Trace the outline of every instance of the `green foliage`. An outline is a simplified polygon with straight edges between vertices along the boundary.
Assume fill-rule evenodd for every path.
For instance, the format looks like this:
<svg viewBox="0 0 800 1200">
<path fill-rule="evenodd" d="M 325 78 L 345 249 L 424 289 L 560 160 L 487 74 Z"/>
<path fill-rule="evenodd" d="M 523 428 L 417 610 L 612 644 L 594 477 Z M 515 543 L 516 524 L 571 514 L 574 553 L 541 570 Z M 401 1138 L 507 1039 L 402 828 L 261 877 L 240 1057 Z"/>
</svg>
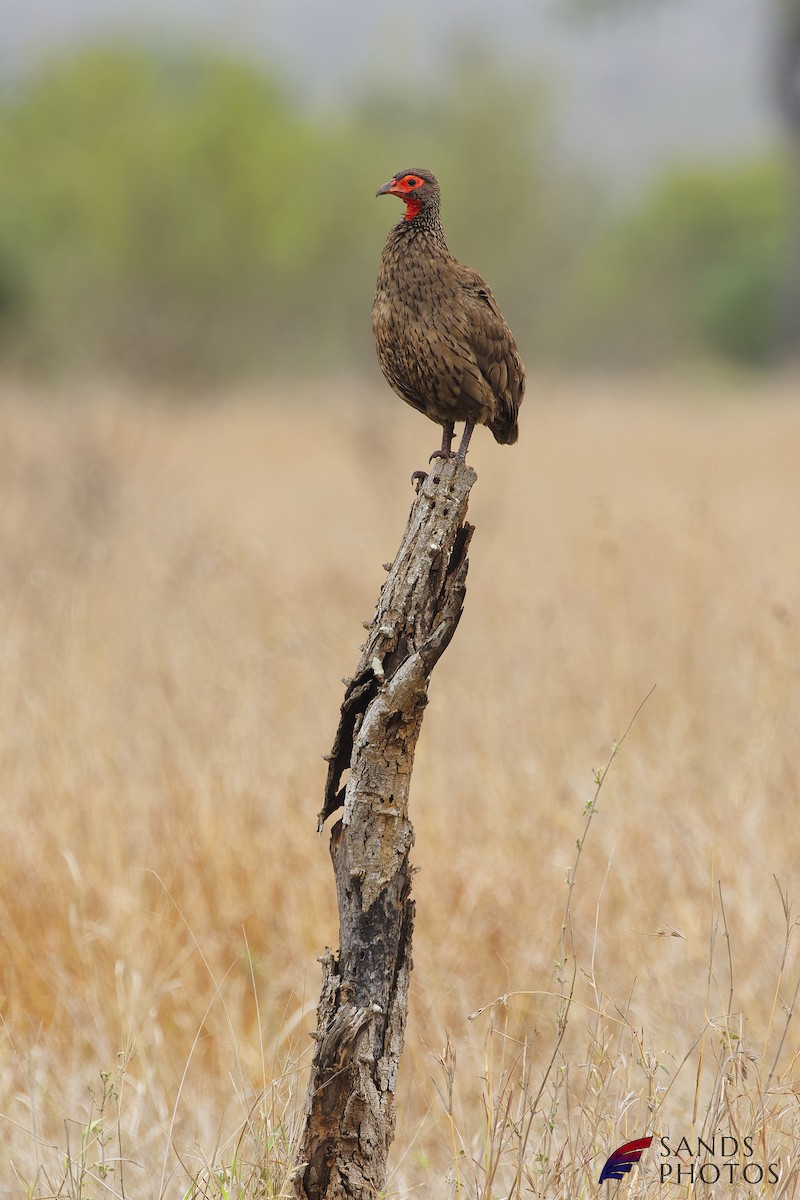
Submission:
<svg viewBox="0 0 800 1200">
<path fill-rule="evenodd" d="M 171 57 L 137 49 L 95 49 L 45 71 L 0 105 L 0 213 L 0 328 L 8 353 L 37 364 L 112 366 L 137 373 L 209 375 L 294 366 L 299 359 L 304 370 L 373 357 L 368 313 L 384 232 L 401 213 L 395 201 L 374 201 L 375 188 L 408 157 L 448 177 L 446 208 L 463 253 L 476 261 L 485 252 L 485 268 L 500 291 L 506 279 L 522 281 L 519 254 L 511 254 L 515 227 L 524 229 L 536 207 L 541 207 L 535 133 L 537 99 L 526 81 L 514 84 L 483 61 L 455 62 L 440 95 L 374 97 L 348 116 L 311 116 L 252 66 L 201 55 Z M 482 71 L 480 101 L 465 72 Z"/>
<path fill-rule="evenodd" d="M 546 100 L 536 83 L 465 42 L 427 87 L 408 87 L 391 71 L 344 114 L 311 113 L 255 67 L 200 52 L 173 56 L 136 48 L 99 48 L 52 66 L 0 98 L 0 346 L 5 362 L 42 369 L 100 369 L 202 380 L 272 370 L 304 372 L 374 362 L 368 311 L 385 230 L 401 213 L 395 201 L 374 199 L 375 188 L 401 166 L 431 166 L 443 180 L 445 222 L 452 251 L 487 276 L 527 356 L 647 361 L 681 353 L 711 352 L 749 363 L 768 362 L 779 349 L 781 296 L 791 225 L 787 174 L 777 165 L 673 174 L 636 213 L 610 228 L 595 189 L 556 170 L 546 151 Z"/>
<path fill-rule="evenodd" d="M 718 354 L 749 365 L 765 364 L 778 355 L 785 326 L 781 305 L 787 293 L 786 265 L 791 241 L 791 188 L 788 173 L 778 162 L 731 168 L 684 170 L 668 176 L 637 212 L 622 221 L 601 240 L 585 265 L 580 291 L 582 334 L 592 352 L 646 361 L 686 352 Z"/>
<path fill-rule="evenodd" d="M 337 143 L 288 106 L 278 90 L 254 70 L 239 64 L 200 57 L 176 60 L 135 51 L 94 51 L 45 74 L 4 106 L 0 122 L 0 150 L 5 167 L 2 188 L 3 229 L 0 235 L 0 290 L 6 318 L 34 358 L 63 362 L 99 360 L 137 371 L 231 370 L 261 342 L 265 364 L 295 325 L 313 315 L 319 302 L 308 282 L 315 266 L 324 259 L 334 273 L 340 261 L 335 208 L 329 187 Z"/>
</svg>

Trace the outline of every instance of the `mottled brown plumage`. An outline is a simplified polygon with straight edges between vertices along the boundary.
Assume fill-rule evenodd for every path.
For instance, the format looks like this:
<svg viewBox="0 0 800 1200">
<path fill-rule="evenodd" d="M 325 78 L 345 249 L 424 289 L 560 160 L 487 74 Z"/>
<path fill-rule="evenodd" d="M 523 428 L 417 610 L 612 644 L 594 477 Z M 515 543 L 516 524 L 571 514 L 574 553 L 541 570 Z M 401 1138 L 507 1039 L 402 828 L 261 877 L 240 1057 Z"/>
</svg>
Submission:
<svg viewBox="0 0 800 1200">
<path fill-rule="evenodd" d="M 487 425 L 498 442 L 510 445 L 518 440 L 518 411 L 524 395 L 525 373 L 515 342 L 488 286 L 477 272 L 459 263 L 449 252 L 440 219 L 440 192 L 437 180 L 428 170 L 410 169 L 398 173 L 376 193 L 396 195 L 406 202 L 406 213 L 390 231 L 384 247 L 372 312 L 372 325 L 379 362 L 389 384 L 407 403 L 444 427 L 440 456 L 450 456 L 454 421 L 467 422 L 458 455 L 463 459 L 475 424 Z"/>
</svg>

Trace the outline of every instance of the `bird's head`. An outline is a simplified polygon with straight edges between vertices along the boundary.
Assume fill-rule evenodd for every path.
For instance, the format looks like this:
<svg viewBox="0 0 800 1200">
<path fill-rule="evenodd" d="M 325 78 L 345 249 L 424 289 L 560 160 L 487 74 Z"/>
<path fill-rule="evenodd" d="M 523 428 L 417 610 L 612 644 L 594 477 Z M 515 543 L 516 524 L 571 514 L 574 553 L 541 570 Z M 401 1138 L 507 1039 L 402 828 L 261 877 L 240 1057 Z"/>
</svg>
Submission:
<svg viewBox="0 0 800 1200">
<path fill-rule="evenodd" d="M 438 208 L 440 193 L 438 181 L 432 173 L 423 169 L 406 169 L 398 173 L 378 190 L 376 196 L 393 195 L 402 199 L 406 204 L 405 220 L 410 221 L 425 209 Z"/>
</svg>

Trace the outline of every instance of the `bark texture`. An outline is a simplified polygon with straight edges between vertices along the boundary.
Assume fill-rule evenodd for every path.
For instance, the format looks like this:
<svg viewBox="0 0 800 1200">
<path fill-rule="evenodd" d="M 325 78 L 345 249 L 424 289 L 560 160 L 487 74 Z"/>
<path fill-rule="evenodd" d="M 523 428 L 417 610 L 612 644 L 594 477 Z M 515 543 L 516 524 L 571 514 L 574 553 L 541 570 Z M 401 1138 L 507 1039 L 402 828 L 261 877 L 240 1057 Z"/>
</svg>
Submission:
<svg viewBox="0 0 800 1200">
<path fill-rule="evenodd" d="M 395 1130 L 395 1091 L 407 1014 L 413 920 L 409 855 L 414 839 L 408 812 L 409 784 L 432 670 L 454 634 L 462 612 L 472 527 L 465 522 L 469 493 L 477 475 L 461 460 L 436 461 L 414 501 L 399 551 L 384 583 L 355 674 L 348 682 L 331 755 L 319 830 L 330 815 L 344 808 L 332 829 L 330 848 L 335 874 L 340 922 L 338 955 L 327 950 L 322 959 L 323 981 L 317 1016 L 316 1040 L 295 1189 L 300 1200 L 372 1200 L 385 1186 L 387 1155 Z M 341 786 L 342 774 L 349 769 L 346 785 Z"/>
</svg>

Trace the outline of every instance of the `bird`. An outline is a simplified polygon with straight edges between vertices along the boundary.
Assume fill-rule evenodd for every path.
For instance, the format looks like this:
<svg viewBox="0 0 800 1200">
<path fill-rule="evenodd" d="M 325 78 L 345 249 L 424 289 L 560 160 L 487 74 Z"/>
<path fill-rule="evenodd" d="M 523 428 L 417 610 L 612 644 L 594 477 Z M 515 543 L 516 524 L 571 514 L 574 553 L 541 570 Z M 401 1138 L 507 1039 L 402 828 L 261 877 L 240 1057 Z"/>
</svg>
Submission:
<svg viewBox="0 0 800 1200">
<path fill-rule="evenodd" d="M 525 390 L 525 371 L 513 336 L 488 285 L 478 272 L 458 262 L 448 249 L 440 215 L 440 185 L 430 170 L 411 168 L 400 171 L 378 189 L 375 196 L 392 195 L 405 201 L 405 213 L 389 232 L 383 249 L 372 312 L 372 327 L 379 364 L 389 385 L 405 402 L 443 427 L 441 448 L 430 457 L 455 458 L 464 461 L 475 424 L 487 425 L 499 444 L 514 444 L 518 438 L 518 414 Z M 466 422 L 458 452 L 451 451 L 456 421 Z"/>
</svg>

